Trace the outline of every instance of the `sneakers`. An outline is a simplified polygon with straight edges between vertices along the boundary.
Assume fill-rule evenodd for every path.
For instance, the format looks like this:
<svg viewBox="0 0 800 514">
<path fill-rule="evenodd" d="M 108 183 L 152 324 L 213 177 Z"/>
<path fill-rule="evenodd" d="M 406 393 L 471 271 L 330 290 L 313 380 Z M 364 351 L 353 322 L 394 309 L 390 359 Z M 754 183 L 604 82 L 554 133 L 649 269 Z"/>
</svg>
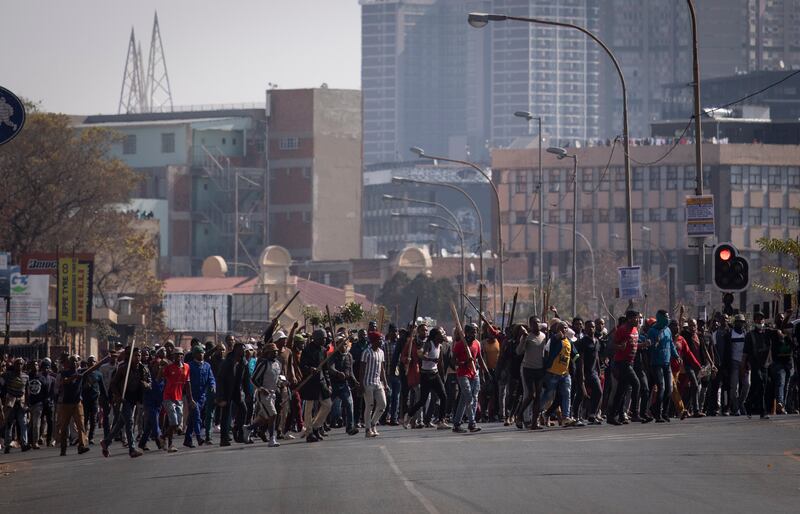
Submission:
<svg viewBox="0 0 800 514">
<path fill-rule="evenodd" d="M 440 421 L 436 426 L 437 430 L 446 430 L 452 428 L 451 426 L 444 421 Z"/>
<path fill-rule="evenodd" d="M 312 431 L 306 438 L 306 442 L 309 443 L 314 443 L 319 441 L 320 440 Z"/>
<path fill-rule="evenodd" d="M 185 447 L 190 448 L 196 448 L 195 444 L 193 443 L 191 439 L 186 439 L 183 444 Z"/>
<path fill-rule="evenodd" d="M 465 429 L 460 425 L 455 425 L 454 427 L 453 425 L 452 431 L 455 433 L 459 433 L 461 434 L 469 432 L 467 431 L 469 430 Z"/>
<path fill-rule="evenodd" d="M 105 458 L 109 457 L 110 452 L 109 451 L 109 446 L 108 444 L 105 440 L 100 443 L 102 454 Z"/>
<path fill-rule="evenodd" d="M 349 435 L 352 436 L 357 434 L 360 432 L 359 429 L 354 427 L 346 432 L 348 436 Z"/>
<path fill-rule="evenodd" d="M 176 448 L 172 445 L 170 445 L 167 450 L 168 453 L 175 453 L 179 450 Z"/>
<path fill-rule="evenodd" d="M 468 430 L 472 433 L 480 432 L 482 429 L 476 425 L 469 425 Z"/>
<path fill-rule="evenodd" d="M 402 425 L 404 429 L 408 429 L 409 427 L 410 417 L 408 413 L 406 413 L 403 418 Z"/>
<path fill-rule="evenodd" d="M 131 458 L 136 458 L 142 456 L 143 453 L 139 450 L 135 449 L 129 451 L 129 454 Z"/>
<path fill-rule="evenodd" d="M 287 434 L 284 434 L 284 439 L 288 440 L 292 440 L 296 438 L 295 436 L 289 433 L 285 433 Z"/>
<path fill-rule="evenodd" d="M 268 446 L 268 447 L 272 448 L 273 447 L 279 447 L 280 445 L 275 438 L 273 438 L 269 441 Z"/>
<path fill-rule="evenodd" d="M 365 432 L 365 438 L 372 438 L 377 437 L 378 433 L 371 428 L 367 428 Z"/>
<path fill-rule="evenodd" d="M 90 448 L 88 447 L 79 447 L 78 450 L 78 454 L 80 455 L 86 453 L 90 451 Z"/>
<path fill-rule="evenodd" d="M 563 427 L 571 427 L 576 426 L 577 422 L 574 418 L 568 417 L 567 417 L 563 419 Z"/>
<path fill-rule="evenodd" d="M 422 425 L 426 428 L 434 428 L 434 424 L 432 422 L 428 421 L 427 421 Z"/>
</svg>

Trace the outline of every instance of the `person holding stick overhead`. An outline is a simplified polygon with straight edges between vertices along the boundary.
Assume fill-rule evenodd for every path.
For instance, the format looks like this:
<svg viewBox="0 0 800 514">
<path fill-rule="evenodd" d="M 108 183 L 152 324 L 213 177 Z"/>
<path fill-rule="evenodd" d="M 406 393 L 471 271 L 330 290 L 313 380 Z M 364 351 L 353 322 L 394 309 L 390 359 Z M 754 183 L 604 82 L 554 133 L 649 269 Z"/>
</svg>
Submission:
<svg viewBox="0 0 800 514">
<path fill-rule="evenodd" d="M 302 352 L 299 363 L 304 379 L 299 388 L 303 404 L 306 441 L 310 443 L 322 440 L 322 436 L 319 429 L 323 426 L 332 405 L 327 382 L 323 376 L 324 371 L 321 366 L 325 363 L 325 344 L 326 332 L 321 329 L 316 329 L 312 334 L 311 342 Z M 314 404 L 319 400 L 319 405 L 316 415 L 313 414 Z"/>
<path fill-rule="evenodd" d="M 141 361 L 141 349 L 134 346 L 127 349 L 127 356 L 125 360 L 130 363 L 127 373 L 127 382 L 125 381 L 126 375 L 120 367 L 113 376 L 110 387 L 110 394 L 114 403 L 121 403 L 120 415 L 115 418 L 114 423 L 109 433 L 100 444 L 103 456 L 108 457 L 110 453 L 109 449 L 114 435 L 121 431 L 124 425 L 129 454 L 132 459 L 142 455 L 142 451 L 135 447 L 136 441 L 133 435 L 134 417 L 134 410 L 137 404 L 142 403 L 145 391 L 151 388 L 151 376 L 148 368 Z"/>
<path fill-rule="evenodd" d="M 56 380 L 58 395 L 57 416 L 57 438 L 61 448 L 60 456 L 65 456 L 67 449 L 67 438 L 70 424 L 73 420 L 78 433 L 78 455 L 89 451 L 87 435 L 84 427 L 83 410 L 81 394 L 82 390 L 82 376 L 87 372 L 91 372 L 99 368 L 102 363 L 106 362 L 107 357 L 82 373 L 77 372 L 79 360 L 77 356 L 71 355 L 62 361 L 63 367 Z"/>
</svg>

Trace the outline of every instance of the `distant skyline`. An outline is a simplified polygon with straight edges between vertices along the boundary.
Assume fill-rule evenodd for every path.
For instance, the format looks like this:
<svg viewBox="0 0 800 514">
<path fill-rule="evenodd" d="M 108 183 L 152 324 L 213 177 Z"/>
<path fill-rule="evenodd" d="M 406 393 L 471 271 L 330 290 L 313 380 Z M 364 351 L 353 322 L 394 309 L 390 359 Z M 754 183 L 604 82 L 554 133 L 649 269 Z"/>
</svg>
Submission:
<svg viewBox="0 0 800 514">
<path fill-rule="evenodd" d="M 130 29 L 132 25 L 147 60 L 154 12 L 158 12 L 174 105 L 264 102 L 264 92 L 270 82 L 283 89 L 319 87 L 323 82 L 332 88 L 360 89 L 360 7 L 357 0 L 229 0 L 224 2 L 205 0 L 139 0 L 132 2 L 101 0 L 28 0 L 4 5 L 3 50 L 0 54 L 0 84 L 27 99 L 41 103 L 44 110 L 76 114 L 117 113 Z"/>
</svg>

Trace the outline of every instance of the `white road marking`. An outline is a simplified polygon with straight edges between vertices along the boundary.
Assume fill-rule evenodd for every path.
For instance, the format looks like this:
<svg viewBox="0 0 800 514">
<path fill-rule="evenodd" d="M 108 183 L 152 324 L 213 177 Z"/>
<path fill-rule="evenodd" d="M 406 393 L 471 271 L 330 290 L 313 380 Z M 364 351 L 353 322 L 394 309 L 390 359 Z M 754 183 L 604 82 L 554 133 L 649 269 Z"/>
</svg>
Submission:
<svg viewBox="0 0 800 514">
<path fill-rule="evenodd" d="M 385 446 L 380 446 L 380 449 L 394 473 L 401 479 L 410 493 L 416 497 L 429 514 L 439 514 L 438 509 L 418 490 L 416 488 L 413 483 L 406 478 Z"/>
</svg>

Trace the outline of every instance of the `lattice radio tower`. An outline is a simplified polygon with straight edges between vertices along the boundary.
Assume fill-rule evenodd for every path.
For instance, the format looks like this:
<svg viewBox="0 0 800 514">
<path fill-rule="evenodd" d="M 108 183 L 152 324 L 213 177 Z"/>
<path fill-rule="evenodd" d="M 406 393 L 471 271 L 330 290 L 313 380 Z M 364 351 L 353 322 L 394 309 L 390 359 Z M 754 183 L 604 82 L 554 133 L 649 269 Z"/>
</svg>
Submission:
<svg viewBox="0 0 800 514">
<path fill-rule="evenodd" d="M 143 66 L 141 43 L 137 44 L 133 27 L 131 31 L 118 110 L 118 114 L 129 113 L 160 112 L 173 110 L 173 102 L 157 14 L 155 12 L 147 69 Z"/>
</svg>

